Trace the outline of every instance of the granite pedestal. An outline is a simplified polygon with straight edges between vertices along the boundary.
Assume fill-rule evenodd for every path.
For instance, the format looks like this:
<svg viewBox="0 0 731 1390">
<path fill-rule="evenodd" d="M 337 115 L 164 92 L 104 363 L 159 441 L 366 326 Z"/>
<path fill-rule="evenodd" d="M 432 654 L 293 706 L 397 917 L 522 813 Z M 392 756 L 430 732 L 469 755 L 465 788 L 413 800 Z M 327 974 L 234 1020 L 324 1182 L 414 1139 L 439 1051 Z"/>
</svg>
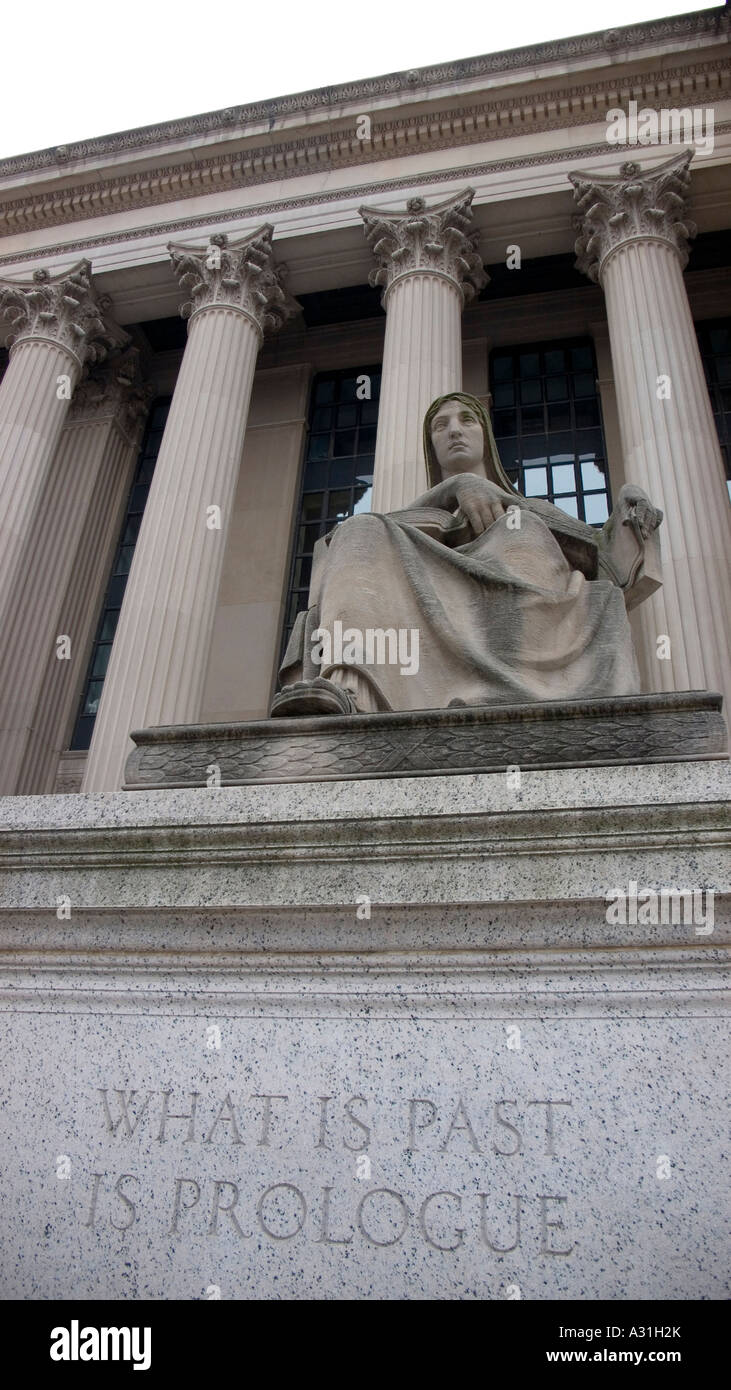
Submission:
<svg viewBox="0 0 731 1390">
<path fill-rule="evenodd" d="M 724 1297 L 723 1101 L 725 1088 L 724 962 L 728 937 L 728 764 L 714 760 L 523 773 L 518 786 L 503 773 L 12 799 L 0 802 L 2 1079 L 2 1293 L 5 1298 L 529 1299 L 707 1299 Z M 662 889 L 702 889 L 697 909 L 663 914 Z M 626 896 L 625 921 L 617 920 L 618 890 Z"/>
</svg>

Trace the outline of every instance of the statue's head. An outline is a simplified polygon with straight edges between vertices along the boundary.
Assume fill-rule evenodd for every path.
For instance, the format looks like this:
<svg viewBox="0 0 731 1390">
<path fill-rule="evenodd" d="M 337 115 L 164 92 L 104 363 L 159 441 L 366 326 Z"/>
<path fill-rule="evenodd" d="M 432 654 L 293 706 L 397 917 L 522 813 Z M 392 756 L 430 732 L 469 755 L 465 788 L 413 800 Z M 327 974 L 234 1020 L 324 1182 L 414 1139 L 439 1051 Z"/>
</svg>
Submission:
<svg viewBox="0 0 731 1390">
<path fill-rule="evenodd" d="M 461 392 L 454 392 L 437 398 L 426 411 L 423 436 L 424 450 L 430 487 L 434 486 L 445 478 L 457 473 L 472 472 L 486 477 L 508 491 L 516 491 L 501 466 L 488 414 L 478 398 Z"/>
</svg>

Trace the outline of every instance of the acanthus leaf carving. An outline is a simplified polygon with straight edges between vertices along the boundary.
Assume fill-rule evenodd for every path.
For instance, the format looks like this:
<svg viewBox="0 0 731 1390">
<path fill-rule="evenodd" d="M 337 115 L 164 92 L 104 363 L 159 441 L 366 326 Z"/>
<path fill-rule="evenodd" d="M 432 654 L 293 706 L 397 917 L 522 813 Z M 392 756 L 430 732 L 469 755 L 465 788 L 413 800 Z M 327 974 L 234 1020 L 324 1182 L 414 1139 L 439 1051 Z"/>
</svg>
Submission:
<svg viewBox="0 0 731 1390">
<path fill-rule="evenodd" d="M 635 161 L 624 161 L 617 175 L 578 173 L 569 175 L 579 212 L 574 225 L 579 234 L 575 244 L 578 268 L 595 282 L 599 282 L 603 266 L 609 254 L 628 242 L 651 238 L 664 240 L 672 246 L 684 268 L 689 258 L 688 243 L 696 234 L 696 225 L 684 216 L 690 179 L 689 167 L 694 151 L 686 150 L 644 173 Z"/>
<path fill-rule="evenodd" d="M 358 210 L 365 223 L 365 235 L 379 265 L 369 274 L 370 285 L 384 288 L 384 305 L 392 283 L 407 274 L 426 270 L 451 280 L 460 292 L 464 304 L 469 303 L 489 281 L 478 252 L 479 232 L 473 228 L 471 207 L 474 189 L 466 190 L 428 208 L 422 196 L 408 199 L 405 213 L 363 206 Z"/>
<path fill-rule="evenodd" d="M 265 225 L 235 242 L 230 242 L 226 234 L 218 233 L 211 236 L 206 247 L 170 244 L 168 248 L 180 286 L 188 297 L 181 307 L 181 317 L 189 318 L 202 309 L 211 307 L 236 308 L 248 315 L 262 334 L 276 331 L 301 307 L 286 289 L 286 266 L 274 264 L 271 225 Z"/>
<path fill-rule="evenodd" d="M 30 281 L 0 281 L 0 311 L 11 323 L 15 332 L 7 341 L 10 348 L 25 340 L 43 339 L 64 347 L 77 361 L 80 367 L 101 363 L 130 342 L 129 336 L 106 315 L 112 303 L 108 296 L 99 296 L 92 284 L 90 261 L 83 260 L 54 276 L 42 268 L 35 271 Z"/>
</svg>

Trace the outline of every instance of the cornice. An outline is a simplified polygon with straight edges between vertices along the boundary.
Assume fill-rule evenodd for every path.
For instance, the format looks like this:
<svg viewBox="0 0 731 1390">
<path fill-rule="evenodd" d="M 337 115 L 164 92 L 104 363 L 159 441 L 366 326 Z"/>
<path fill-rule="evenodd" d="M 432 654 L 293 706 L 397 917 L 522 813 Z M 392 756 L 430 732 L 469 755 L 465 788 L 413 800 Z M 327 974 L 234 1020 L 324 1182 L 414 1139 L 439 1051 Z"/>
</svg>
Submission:
<svg viewBox="0 0 731 1390">
<path fill-rule="evenodd" d="M 127 174 L 119 170 L 110 178 L 83 181 L 54 190 L 48 187 L 0 203 L 0 237 L 224 191 L 292 179 L 311 172 L 322 172 L 462 146 L 589 124 L 601 118 L 626 95 L 646 104 L 666 98 L 684 101 L 683 84 L 692 84 L 693 101 L 731 93 L 731 73 L 727 62 L 718 59 L 653 71 L 640 77 L 622 76 L 609 69 L 602 83 L 574 84 L 539 93 L 528 91 L 510 99 L 473 101 L 454 108 L 372 121 L 370 141 L 357 139 L 352 121 L 338 129 L 219 154 L 211 153 L 179 163 Z"/>
<path fill-rule="evenodd" d="M 591 56 L 612 57 L 629 48 L 636 50 L 667 40 L 681 44 L 697 37 L 728 38 L 731 24 L 727 11 L 715 9 L 667 18 L 455 61 L 299 93 L 127 131 L 0 160 L 0 178 L 61 165 L 78 160 L 146 149 L 156 144 L 189 139 L 215 133 L 226 133 L 232 126 L 266 122 L 354 102 L 365 102 L 431 88 L 456 82 L 533 69 L 537 66 Z"/>
<path fill-rule="evenodd" d="M 217 226 L 273 218 L 279 213 L 293 210 L 308 209 L 367 198 L 371 199 L 385 193 L 429 187 L 503 173 L 511 173 L 520 169 L 571 164 L 605 158 L 610 151 L 615 159 L 624 152 L 628 156 L 637 156 L 637 147 L 633 145 L 609 146 L 604 141 L 593 144 L 567 147 L 445 169 L 431 173 L 407 174 L 398 178 L 358 184 L 240 207 L 228 208 L 219 212 L 208 212 L 187 218 L 178 218 L 121 231 L 107 233 L 0 255 L 0 266 L 33 262 L 41 264 L 51 258 L 68 256 L 83 249 L 93 255 L 93 250 L 154 237 L 169 237 L 185 231 L 207 231 Z M 716 124 L 715 135 L 731 134 L 731 121 Z"/>
</svg>

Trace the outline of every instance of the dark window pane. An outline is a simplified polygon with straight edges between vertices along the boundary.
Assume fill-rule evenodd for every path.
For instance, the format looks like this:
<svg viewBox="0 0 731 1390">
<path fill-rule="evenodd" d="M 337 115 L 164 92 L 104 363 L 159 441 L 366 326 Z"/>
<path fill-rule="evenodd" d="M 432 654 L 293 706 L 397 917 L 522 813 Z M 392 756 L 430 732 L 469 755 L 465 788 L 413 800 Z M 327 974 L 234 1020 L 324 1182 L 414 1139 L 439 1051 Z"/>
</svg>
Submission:
<svg viewBox="0 0 731 1390">
<path fill-rule="evenodd" d="M 328 472 L 328 466 L 327 462 L 317 462 L 319 463 L 308 462 L 306 470 L 306 482 L 307 490 L 314 489 L 318 490 L 323 489 L 327 486 Z"/>
<path fill-rule="evenodd" d="M 593 354 L 591 346 L 587 345 L 586 346 L 574 347 L 571 350 L 571 365 L 574 372 L 589 369 L 593 368 Z"/>
<path fill-rule="evenodd" d="M 575 416 L 577 429 L 599 425 L 599 413 L 598 404 L 595 400 L 575 401 Z"/>
<path fill-rule="evenodd" d="M 515 393 L 513 385 L 509 385 L 500 385 L 496 386 L 493 394 L 493 401 L 495 409 L 499 409 L 515 405 Z"/>
<path fill-rule="evenodd" d="M 302 504 L 301 513 L 303 520 L 309 520 L 322 517 L 323 507 L 324 493 L 314 493 L 304 496 Z"/>
<path fill-rule="evenodd" d="M 564 372 L 566 363 L 565 358 L 565 351 L 557 349 L 552 349 L 545 352 L 544 358 L 545 364 L 545 370 L 547 374 L 551 374 Z"/>
<path fill-rule="evenodd" d="M 106 603 L 109 607 L 120 610 L 126 585 L 127 577 L 126 575 L 115 576 L 111 579 L 108 588 Z"/>
<path fill-rule="evenodd" d="M 375 451 L 377 430 L 375 425 L 360 428 L 358 436 L 358 454 L 373 454 Z"/>
<path fill-rule="evenodd" d="M 716 355 L 721 355 L 727 353 L 731 353 L 731 329 L 723 327 L 708 330 L 708 337 L 712 353 Z"/>
<path fill-rule="evenodd" d="M 315 434 L 311 435 L 308 448 L 308 459 L 315 461 L 326 460 L 329 456 L 330 434 Z"/>
<path fill-rule="evenodd" d="M 84 714 L 89 715 L 95 715 L 97 712 L 103 686 L 103 680 L 94 680 L 89 683 L 84 708 Z"/>
<path fill-rule="evenodd" d="M 514 437 L 498 440 L 498 453 L 503 466 L 507 470 L 514 469 L 519 461 L 518 440 Z"/>
<path fill-rule="evenodd" d="M 336 383 L 333 379 L 320 379 L 315 386 L 314 397 L 315 401 L 318 405 L 330 403 L 334 400 Z"/>
<path fill-rule="evenodd" d="M 544 465 L 547 461 L 547 443 L 546 436 L 542 434 L 530 438 L 523 441 L 522 450 L 522 459 L 524 463 L 539 462 Z"/>
<path fill-rule="evenodd" d="M 492 368 L 495 381 L 512 381 L 513 377 L 513 360 L 512 356 L 498 356 L 493 359 Z"/>
<path fill-rule="evenodd" d="M 149 490 L 148 485 L 140 485 L 136 484 L 133 488 L 128 509 L 131 512 L 143 512 Z"/>
<path fill-rule="evenodd" d="M 315 409 L 312 416 L 311 425 L 312 431 L 329 431 L 331 427 L 333 412 L 331 408 L 327 407 Z"/>
<path fill-rule="evenodd" d="M 333 457 L 352 457 L 355 452 L 356 432 L 354 430 L 336 431 L 334 436 L 333 451 Z"/>
<path fill-rule="evenodd" d="M 343 518 L 350 514 L 351 496 L 351 492 L 349 488 L 343 490 L 331 492 L 329 496 L 328 507 L 328 513 L 330 518 L 338 519 Z"/>
<path fill-rule="evenodd" d="M 716 357 L 716 373 L 718 381 L 725 384 L 731 382 L 731 356 Z"/>
<path fill-rule="evenodd" d="M 365 425 L 376 424 L 378 417 L 378 400 L 371 400 L 369 401 L 364 401 L 361 407 L 361 411 L 360 418 L 361 426 Z"/>
<path fill-rule="evenodd" d="M 593 373 L 585 372 L 587 373 L 577 373 L 574 377 L 574 394 L 576 398 L 593 397 L 596 395 L 596 380 Z"/>
<path fill-rule="evenodd" d="M 542 400 L 542 390 L 540 380 L 529 380 L 521 382 L 521 404 L 526 405 L 536 404 Z"/>
<path fill-rule="evenodd" d="M 104 615 L 101 628 L 99 640 L 102 641 L 111 642 L 115 634 L 119 616 L 119 610 L 115 609 L 108 609 Z"/>
<path fill-rule="evenodd" d="M 568 378 L 565 376 L 548 377 L 545 384 L 546 392 L 546 397 L 549 402 L 554 401 L 562 401 L 568 399 Z"/>
<path fill-rule="evenodd" d="M 97 646 L 91 673 L 92 677 L 96 679 L 103 679 L 106 673 L 112 648 L 111 643 L 104 643 Z"/>
<path fill-rule="evenodd" d="M 567 401 L 562 403 L 556 403 L 552 404 L 547 407 L 547 418 L 548 430 L 553 432 L 570 428 L 571 422 L 571 410 L 569 402 Z"/>
<path fill-rule="evenodd" d="M 129 545 L 134 546 L 138 536 L 142 518 L 141 513 L 129 518 L 123 536 L 123 545 Z"/>
<path fill-rule="evenodd" d="M 600 429 L 581 431 L 576 434 L 576 451 L 580 457 L 603 458 L 604 454 L 602 433 Z"/>
<path fill-rule="evenodd" d="M 350 487 L 354 478 L 354 461 L 350 458 L 349 460 L 331 464 L 329 472 L 329 485 L 331 489 L 338 488 Z"/>
<path fill-rule="evenodd" d="M 351 376 L 341 380 L 340 384 L 339 397 L 340 401 L 349 401 L 357 399 L 357 376 Z"/>
<path fill-rule="evenodd" d="M 494 419 L 494 430 L 496 437 L 503 437 L 507 435 L 515 435 L 517 431 L 517 418 L 514 411 L 496 411 Z"/>
<path fill-rule="evenodd" d="M 346 428 L 355 426 L 357 422 L 358 408 L 357 404 L 348 404 L 339 406 L 336 412 L 336 417 L 335 424 L 338 429 Z"/>
<path fill-rule="evenodd" d="M 304 557 L 296 559 L 293 576 L 293 588 L 309 588 L 312 566 L 312 557 Z"/>
<path fill-rule="evenodd" d="M 130 570 L 135 549 L 134 545 L 121 546 L 118 556 L 116 567 L 116 575 L 127 575 Z"/>
<path fill-rule="evenodd" d="M 520 378 L 527 378 L 538 377 L 540 374 L 540 357 L 538 353 L 520 354 L 519 363 Z"/>
<path fill-rule="evenodd" d="M 545 427 L 544 416 L 544 411 L 542 406 L 538 407 L 533 406 L 523 409 L 521 413 L 523 434 L 528 433 L 543 432 Z"/>
</svg>

